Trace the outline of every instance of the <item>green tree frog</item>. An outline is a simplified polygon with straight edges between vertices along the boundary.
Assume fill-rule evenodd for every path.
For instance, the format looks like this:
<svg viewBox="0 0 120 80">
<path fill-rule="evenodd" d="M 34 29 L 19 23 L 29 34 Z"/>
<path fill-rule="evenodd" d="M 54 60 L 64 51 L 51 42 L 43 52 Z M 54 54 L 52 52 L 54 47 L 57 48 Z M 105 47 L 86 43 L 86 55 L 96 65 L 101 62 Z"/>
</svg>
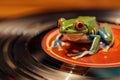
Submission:
<svg viewBox="0 0 120 80">
<path fill-rule="evenodd" d="M 104 51 L 107 51 L 112 45 L 114 41 L 114 39 L 113 34 L 111 29 L 107 23 L 104 23 L 104 27 L 100 27 L 96 20 L 96 17 L 92 16 L 79 16 L 79 17 L 72 19 L 65 20 L 67 19 L 63 18 L 60 18 L 58 21 L 58 25 L 57 23 L 59 30 L 60 33 L 56 38 L 53 42 L 52 41 L 51 48 L 55 47 L 59 48 L 61 47 L 61 43 L 63 42 L 61 39 L 63 36 L 67 38 L 70 42 L 71 41 L 79 43 L 91 43 L 91 46 L 89 50 L 86 50 L 82 52 L 78 52 L 78 54 L 67 54 L 73 58 L 71 59 L 77 59 L 82 57 L 88 54 L 91 55 L 95 54 L 100 48 L 100 45 L 102 45 Z"/>
</svg>

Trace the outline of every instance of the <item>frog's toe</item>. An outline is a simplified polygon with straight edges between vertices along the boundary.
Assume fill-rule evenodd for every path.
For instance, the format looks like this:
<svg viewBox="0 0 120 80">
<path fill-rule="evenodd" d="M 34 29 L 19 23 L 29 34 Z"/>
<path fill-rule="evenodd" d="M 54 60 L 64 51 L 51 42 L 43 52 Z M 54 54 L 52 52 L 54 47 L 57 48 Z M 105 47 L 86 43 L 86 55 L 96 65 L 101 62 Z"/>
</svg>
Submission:
<svg viewBox="0 0 120 80">
<path fill-rule="evenodd" d="M 50 47 L 52 48 L 57 47 L 55 48 L 60 48 L 61 46 L 61 42 L 59 41 L 53 41 L 53 42 Z"/>
<path fill-rule="evenodd" d="M 60 47 L 59 46 L 58 51 L 62 51 L 63 49 L 64 48 Z"/>
<path fill-rule="evenodd" d="M 88 54 L 90 54 L 91 56 L 92 52 L 90 51 L 85 51 L 82 53 L 78 53 L 78 55 L 77 56 L 73 56 L 72 59 L 76 59 L 81 58 Z"/>
<path fill-rule="evenodd" d="M 102 48 L 103 48 L 107 45 L 105 43 L 101 42 L 100 43 L 99 47 Z"/>
<path fill-rule="evenodd" d="M 67 52 L 67 56 L 72 57 L 78 56 L 78 54 L 68 53 Z"/>
<path fill-rule="evenodd" d="M 107 47 L 103 48 L 103 50 L 101 51 L 106 52 L 109 50 L 110 46 L 105 46 Z"/>
</svg>

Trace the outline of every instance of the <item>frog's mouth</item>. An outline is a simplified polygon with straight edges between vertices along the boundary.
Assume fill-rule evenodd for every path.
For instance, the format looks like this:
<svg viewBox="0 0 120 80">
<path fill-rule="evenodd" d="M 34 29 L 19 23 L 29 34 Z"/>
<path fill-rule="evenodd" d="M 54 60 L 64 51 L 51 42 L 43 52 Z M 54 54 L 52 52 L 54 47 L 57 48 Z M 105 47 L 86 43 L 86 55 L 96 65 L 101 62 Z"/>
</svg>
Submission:
<svg viewBox="0 0 120 80">
<path fill-rule="evenodd" d="M 65 33 L 63 34 L 65 38 L 66 37 L 69 41 L 78 41 L 86 39 L 86 34 L 82 33 Z"/>
</svg>

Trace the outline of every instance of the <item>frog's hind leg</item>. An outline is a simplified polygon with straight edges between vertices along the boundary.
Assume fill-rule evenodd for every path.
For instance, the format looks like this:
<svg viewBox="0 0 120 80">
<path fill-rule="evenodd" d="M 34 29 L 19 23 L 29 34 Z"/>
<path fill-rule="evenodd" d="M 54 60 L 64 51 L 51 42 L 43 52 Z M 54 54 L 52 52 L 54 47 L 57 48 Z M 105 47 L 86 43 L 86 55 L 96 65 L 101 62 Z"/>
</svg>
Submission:
<svg viewBox="0 0 120 80">
<path fill-rule="evenodd" d="M 107 23 L 104 23 L 104 29 L 106 34 L 104 35 L 104 39 L 106 43 L 107 41 L 107 44 L 105 48 L 104 47 L 103 51 L 106 51 L 104 52 L 108 51 L 108 49 L 112 46 L 114 41 L 114 37 L 111 29 Z"/>
<path fill-rule="evenodd" d="M 80 51 L 78 54 L 74 55 L 72 55 L 72 59 L 77 59 L 82 57 L 88 54 L 91 55 L 95 54 L 98 50 L 99 49 L 99 45 L 101 37 L 98 35 L 90 35 L 90 36 L 93 40 L 92 44 L 90 49 L 83 52 L 81 53 Z M 69 53 L 69 55 L 70 55 L 70 54 Z"/>
</svg>

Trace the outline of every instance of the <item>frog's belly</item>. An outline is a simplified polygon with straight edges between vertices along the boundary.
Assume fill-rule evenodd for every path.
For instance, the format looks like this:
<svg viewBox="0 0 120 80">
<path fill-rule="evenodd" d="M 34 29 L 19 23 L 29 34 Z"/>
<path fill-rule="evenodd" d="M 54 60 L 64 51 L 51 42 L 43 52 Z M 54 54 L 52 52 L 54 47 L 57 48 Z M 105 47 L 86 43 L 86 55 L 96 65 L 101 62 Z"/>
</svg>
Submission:
<svg viewBox="0 0 120 80">
<path fill-rule="evenodd" d="M 64 38 L 65 37 L 70 41 L 80 43 L 91 43 L 92 41 L 93 40 L 89 40 L 87 35 L 82 33 L 78 33 L 80 34 L 64 34 Z"/>
</svg>

